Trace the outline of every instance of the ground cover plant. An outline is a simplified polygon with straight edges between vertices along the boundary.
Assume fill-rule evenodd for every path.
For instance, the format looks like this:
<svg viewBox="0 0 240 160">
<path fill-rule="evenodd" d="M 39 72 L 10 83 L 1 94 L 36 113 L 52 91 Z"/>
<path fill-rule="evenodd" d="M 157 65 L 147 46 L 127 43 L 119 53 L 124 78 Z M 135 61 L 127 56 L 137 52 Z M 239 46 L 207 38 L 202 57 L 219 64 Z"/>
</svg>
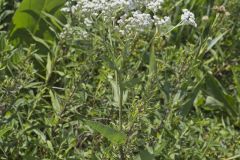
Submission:
<svg viewBox="0 0 240 160">
<path fill-rule="evenodd" d="M 0 159 L 53 160 L 57 159 L 104 160 L 162 160 L 175 160 L 195 159 L 203 160 L 214 159 L 231 160 L 240 158 L 240 63 L 239 59 L 240 39 L 240 1 L 236 0 L 86 0 L 10 0 L 0 0 Z"/>
</svg>

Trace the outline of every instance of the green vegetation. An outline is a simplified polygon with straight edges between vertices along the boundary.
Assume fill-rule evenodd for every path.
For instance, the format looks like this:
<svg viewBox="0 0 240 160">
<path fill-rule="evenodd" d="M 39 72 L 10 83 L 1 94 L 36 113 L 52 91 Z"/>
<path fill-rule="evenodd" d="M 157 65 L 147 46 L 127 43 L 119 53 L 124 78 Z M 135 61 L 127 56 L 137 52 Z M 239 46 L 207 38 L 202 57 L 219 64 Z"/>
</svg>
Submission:
<svg viewBox="0 0 240 160">
<path fill-rule="evenodd" d="M 7 160 L 53 160 L 60 159 L 73 160 L 77 159 L 84 160 L 176 160 L 213 160 L 217 159 L 226 160 L 240 159 L 240 17 L 240 0 L 165 0 L 160 9 L 155 13 L 147 7 L 138 6 L 143 16 L 158 17 L 170 16 L 171 24 L 166 17 L 163 26 L 152 25 L 140 30 L 131 28 L 135 24 L 130 24 L 127 18 L 135 15 L 132 11 L 124 20 L 128 21 L 127 25 L 119 26 L 113 19 L 122 19 L 124 9 L 112 10 L 109 18 L 99 9 L 97 17 L 74 6 L 83 0 L 68 1 L 60 0 L 0 0 L 0 159 Z M 192 23 L 186 24 L 181 17 L 182 9 L 187 9 L 195 15 L 197 27 Z"/>
</svg>

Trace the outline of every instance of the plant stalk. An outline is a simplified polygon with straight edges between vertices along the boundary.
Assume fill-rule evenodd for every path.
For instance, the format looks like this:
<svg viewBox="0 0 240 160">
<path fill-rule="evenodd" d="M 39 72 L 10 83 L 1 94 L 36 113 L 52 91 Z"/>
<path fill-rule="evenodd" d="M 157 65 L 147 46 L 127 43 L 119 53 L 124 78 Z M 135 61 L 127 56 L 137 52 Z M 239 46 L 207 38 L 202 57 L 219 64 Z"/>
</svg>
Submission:
<svg viewBox="0 0 240 160">
<path fill-rule="evenodd" d="M 118 87 L 118 93 L 119 93 L 118 97 L 119 95 L 118 99 L 119 115 L 119 130 L 122 131 L 122 116 L 123 100 L 123 92 L 121 82 L 121 73 L 119 71 L 115 71 L 116 82 Z M 120 160 L 125 160 L 124 152 L 122 144 L 119 148 L 120 156 Z"/>
</svg>

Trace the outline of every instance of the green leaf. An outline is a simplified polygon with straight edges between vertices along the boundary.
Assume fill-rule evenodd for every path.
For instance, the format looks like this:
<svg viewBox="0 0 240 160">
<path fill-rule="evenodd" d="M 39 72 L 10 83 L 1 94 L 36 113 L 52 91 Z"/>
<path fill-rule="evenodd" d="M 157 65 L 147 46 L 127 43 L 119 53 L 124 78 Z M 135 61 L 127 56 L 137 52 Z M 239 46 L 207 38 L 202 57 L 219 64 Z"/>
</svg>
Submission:
<svg viewBox="0 0 240 160">
<path fill-rule="evenodd" d="M 91 121 L 85 121 L 87 125 L 95 131 L 100 133 L 102 136 L 106 138 L 110 141 L 115 144 L 123 144 L 125 143 L 127 139 L 127 135 L 124 133 L 114 129 L 106 125 L 103 125 L 102 123 Z"/>
<path fill-rule="evenodd" d="M 49 149 L 53 152 L 54 152 L 54 149 L 52 144 L 51 141 L 47 140 L 46 142 Z"/>
<path fill-rule="evenodd" d="M 210 96 L 209 95 L 206 99 L 205 106 L 204 108 L 208 107 L 207 108 L 207 109 L 212 110 L 214 110 L 218 108 L 223 108 L 224 106 L 225 105 L 221 102 Z"/>
<path fill-rule="evenodd" d="M 193 106 L 195 100 L 201 88 L 202 84 L 203 79 L 202 81 L 201 79 L 201 81 L 197 83 L 193 90 L 189 95 L 187 99 L 184 103 L 180 110 L 180 114 L 183 116 L 186 116 L 190 111 Z"/>
<path fill-rule="evenodd" d="M 113 93 L 114 105 L 120 107 L 118 106 L 120 102 L 120 88 L 119 84 L 116 83 L 118 82 L 111 80 L 110 81 L 110 82 L 112 86 Z M 128 91 L 126 90 L 123 91 L 123 95 L 122 104 L 124 105 L 127 100 L 128 96 Z M 122 84 L 123 90 L 124 88 Z"/>
<path fill-rule="evenodd" d="M 111 69 L 117 71 L 118 69 L 118 68 L 114 61 L 112 60 L 110 60 L 112 59 L 107 56 L 105 56 L 103 57 L 105 65 Z M 86 42 L 85 41 L 85 43 L 86 43 Z"/>
<path fill-rule="evenodd" d="M 46 142 L 46 137 L 43 132 L 38 129 L 33 129 L 33 132 L 36 133 L 43 142 Z"/>
<path fill-rule="evenodd" d="M 113 96 L 114 102 L 117 104 L 119 104 L 120 98 L 119 100 L 120 95 L 119 97 L 120 91 L 119 93 L 120 87 L 119 89 L 120 86 L 115 82 L 117 81 L 110 80 L 111 86 L 112 84 Z"/>
<path fill-rule="evenodd" d="M 42 11 L 41 13 L 45 16 L 49 18 L 54 26 L 58 28 L 60 30 L 63 28 L 61 27 L 65 25 L 64 24 L 54 16 L 46 12 Z"/>
<path fill-rule="evenodd" d="M 151 51 L 150 55 L 149 68 L 149 75 L 151 76 L 155 74 L 157 65 L 156 62 L 156 57 L 154 51 Z"/>
<path fill-rule="evenodd" d="M 20 38 L 22 42 L 23 41 L 28 43 L 31 42 L 31 37 L 33 35 L 42 39 L 54 39 L 55 37 L 54 33 L 51 33 L 51 30 L 49 29 L 49 25 L 45 23 L 45 21 L 41 18 L 46 17 L 47 13 L 49 18 L 51 13 L 52 17 L 49 19 L 53 20 L 54 14 L 55 16 L 58 10 L 64 5 L 65 1 L 63 0 L 23 0 L 19 7 L 12 18 L 13 28 L 11 32 L 11 37 L 14 38 Z M 27 33 L 23 30 L 28 30 L 32 35 L 30 36 L 26 34 Z M 37 39 L 33 37 L 34 39 L 32 40 L 37 40 Z M 57 16 L 56 19 L 58 18 Z"/>
<path fill-rule="evenodd" d="M 23 0 L 19 7 L 15 13 L 12 20 L 14 27 L 11 34 L 14 34 L 18 29 L 25 28 L 30 30 L 31 31 L 38 27 L 38 22 L 40 17 L 38 16 L 37 20 L 36 18 L 35 15 L 40 15 L 40 11 L 44 8 L 45 2 L 45 0 Z M 34 12 L 34 16 L 31 15 L 29 11 L 31 10 L 33 14 Z M 25 11 L 29 10 L 28 11 L 28 12 Z"/>
<path fill-rule="evenodd" d="M 210 42 L 208 45 L 206 53 L 207 52 L 211 49 L 212 49 L 212 47 L 216 45 L 225 35 L 228 31 L 225 31 L 225 32 L 219 35 L 211 41 Z"/>
<path fill-rule="evenodd" d="M 25 86 L 23 87 L 26 89 L 32 88 L 36 88 L 40 87 L 43 83 L 44 82 L 31 82 L 33 83 L 29 83 Z"/>
<path fill-rule="evenodd" d="M 52 63 L 50 55 L 48 54 L 47 60 L 46 71 L 46 83 L 47 83 L 52 73 Z"/>
<path fill-rule="evenodd" d="M 122 86 L 123 86 L 124 89 L 128 89 L 136 87 L 134 86 L 138 84 L 141 82 L 141 78 L 134 78 L 132 79 L 131 79 L 127 81 L 123 82 Z"/>
<path fill-rule="evenodd" d="M 0 131 L 0 139 L 9 131 L 13 128 L 9 127 L 3 127 L 5 128 L 1 128 Z"/>
<path fill-rule="evenodd" d="M 56 94 L 53 93 L 51 89 L 49 92 L 50 95 L 53 108 L 56 113 L 60 114 L 62 110 L 62 108 L 60 104 L 56 95 Z"/>
<path fill-rule="evenodd" d="M 236 90 L 237 90 L 238 98 L 240 98 L 240 66 L 236 66 L 232 68 L 233 76 L 233 78 Z"/>
<path fill-rule="evenodd" d="M 36 41 L 34 42 L 37 42 L 49 50 L 50 50 L 50 49 L 49 45 L 45 42 L 45 40 L 38 37 L 33 34 L 28 30 L 27 30 L 32 39 Z"/>
<path fill-rule="evenodd" d="M 210 74 L 207 74 L 206 79 L 204 90 L 205 93 L 210 96 L 214 98 L 220 102 L 224 104 L 224 106 L 223 110 L 227 112 L 230 116 L 236 117 L 239 113 L 236 111 L 238 111 L 237 106 L 235 102 L 233 97 L 231 95 L 227 94 L 225 90 L 217 79 Z"/>
<path fill-rule="evenodd" d="M 155 160 L 155 159 L 154 155 L 150 153 L 146 150 L 142 150 L 139 155 L 138 154 L 135 158 L 135 160 Z"/>
</svg>

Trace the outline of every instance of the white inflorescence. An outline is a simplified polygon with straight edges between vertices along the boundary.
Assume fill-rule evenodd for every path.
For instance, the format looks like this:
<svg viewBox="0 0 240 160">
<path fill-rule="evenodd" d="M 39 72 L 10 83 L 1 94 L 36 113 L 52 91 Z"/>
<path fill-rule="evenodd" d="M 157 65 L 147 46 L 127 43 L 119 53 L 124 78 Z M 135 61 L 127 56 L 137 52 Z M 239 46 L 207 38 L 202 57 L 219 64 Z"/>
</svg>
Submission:
<svg viewBox="0 0 240 160">
<path fill-rule="evenodd" d="M 93 21 L 88 18 L 86 18 L 84 19 L 84 23 L 87 27 L 91 27 L 93 23 Z"/>
<path fill-rule="evenodd" d="M 129 11 L 129 10 L 133 10 L 137 8 L 138 7 L 140 8 L 144 6 L 155 13 L 156 12 L 160 9 L 161 9 L 161 5 L 163 4 L 164 0 L 79 0 L 75 6 L 71 6 L 71 8 L 74 8 L 74 12 L 78 7 L 83 13 L 90 13 L 94 15 L 98 15 L 99 13 L 100 12 L 105 14 L 110 12 L 115 11 L 121 8 Z M 62 11 L 71 11 L 69 8 L 69 4 L 67 1 L 66 5 L 67 6 L 63 8 Z"/>
<path fill-rule="evenodd" d="M 183 13 L 181 17 L 181 19 L 183 23 L 183 24 L 190 25 L 194 25 L 192 26 L 197 27 L 197 25 L 195 21 L 195 17 L 193 13 L 186 9 L 183 9 Z"/>
<path fill-rule="evenodd" d="M 164 1 L 165 0 L 154 0 L 150 1 L 150 2 L 146 4 L 146 8 L 147 8 L 153 11 L 153 12 L 157 12 L 160 8 L 161 10 L 162 5 Z"/>
<path fill-rule="evenodd" d="M 91 14 L 96 16 L 100 14 L 100 13 L 106 15 L 110 14 L 115 11 L 122 8 L 127 9 L 134 9 L 135 7 L 135 5 L 133 1 L 131 0 L 91 0 L 93 1 L 86 0 L 82 0 L 78 2 L 79 9 L 80 9 L 82 13 L 91 13 Z"/>
<path fill-rule="evenodd" d="M 126 18 L 126 29 L 129 30 L 133 30 L 135 29 L 141 32 L 142 32 L 146 29 L 150 28 L 152 25 L 153 21 L 150 14 L 145 13 L 141 13 L 141 11 L 135 11 L 131 14 L 133 14 L 131 18 L 130 16 L 127 20 Z"/>
<path fill-rule="evenodd" d="M 154 18 L 149 14 L 148 13 L 144 13 L 137 9 L 145 7 L 155 13 L 160 9 L 162 4 L 164 0 L 112 0 L 91 0 L 93 1 L 85 0 L 80 0 L 78 3 L 79 10 L 82 14 L 84 18 L 84 24 L 88 27 L 92 26 L 92 21 L 89 20 L 89 17 L 96 17 L 100 15 L 103 17 L 105 22 L 109 22 L 109 20 L 114 21 L 116 21 L 117 26 L 115 27 L 121 34 L 128 33 L 132 31 L 142 32 L 146 30 L 146 29 L 150 29 L 154 25 L 158 27 L 162 25 L 168 24 L 170 23 L 170 19 L 169 17 L 165 17 L 162 19 L 158 18 L 155 14 Z M 124 13 L 120 18 L 120 19 L 114 17 L 114 13 L 116 13 L 116 11 L 123 11 Z"/>
<path fill-rule="evenodd" d="M 130 17 L 127 13 L 120 17 L 120 18 L 117 22 L 117 23 L 119 26 L 117 28 L 121 34 L 130 33 L 128 32 L 134 31 L 143 32 L 148 29 L 150 29 L 155 25 L 156 27 L 160 27 L 164 25 L 170 24 L 170 17 L 165 16 L 163 19 L 162 17 L 162 19 L 155 15 L 154 14 L 153 19 L 150 14 L 146 13 L 142 13 L 140 10 L 131 12 L 131 16 Z M 121 30 L 119 30 L 119 28 L 120 26 Z"/>
<path fill-rule="evenodd" d="M 95 20 L 101 17 L 104 23 L 109 24 L 114 24 L 115 29 L 120 33 L 124 35 L 124 34 L 128 34 L 132 32 L 142 32 L 150 30 L 154 27 L 159 27 L 164 26 L 172 24 L 171 23 L 170 17 L 166 16 L 162 18 L 157 17 L 157 13 L 161 8 L 165 0 L 78 0 L 76 6 L 71 6 L 70 3 L 67 3 L 65 8 L 62 9 L 62 11 L 69 12 L 74 12 L 78 11 L 80 19 L 87 28 L 89 28 L 93 26 Z M 190 25 L 197 26 L 195 19 L 194 14 L 186 9 L 184 9 L 181 18 L 182 22 L 180 23 Z M 142 11 L 143 7 L 147 9 L 148 13 Z M 119 19 L 119 13 L 123 13 L 122 14 Z M 148 12 L 150 11 L 154 14 L 152 15 Z"/>
<path fill-rule="evenodd" d="M 154 18 L 154 22 L 155 26 L 158 26 L 156 27 L 168 24 L 170 24 L 171 20 L 170 21 L 170 17 L 166 16 L 165 17 L 161 19 L 157 16 L 154 15 L 153 18 Z"/>
<path fill-rule="evenodd" d="M 71 5 L 71 3 L 69 0 L 67 3 L 66 1 L 65 7 L 60 10 L 63 12 L 71 13 L 69 12 L 74 13 L 78 10 L 79 7 L 77 3 L 77 5 Z"/>
</svg>

